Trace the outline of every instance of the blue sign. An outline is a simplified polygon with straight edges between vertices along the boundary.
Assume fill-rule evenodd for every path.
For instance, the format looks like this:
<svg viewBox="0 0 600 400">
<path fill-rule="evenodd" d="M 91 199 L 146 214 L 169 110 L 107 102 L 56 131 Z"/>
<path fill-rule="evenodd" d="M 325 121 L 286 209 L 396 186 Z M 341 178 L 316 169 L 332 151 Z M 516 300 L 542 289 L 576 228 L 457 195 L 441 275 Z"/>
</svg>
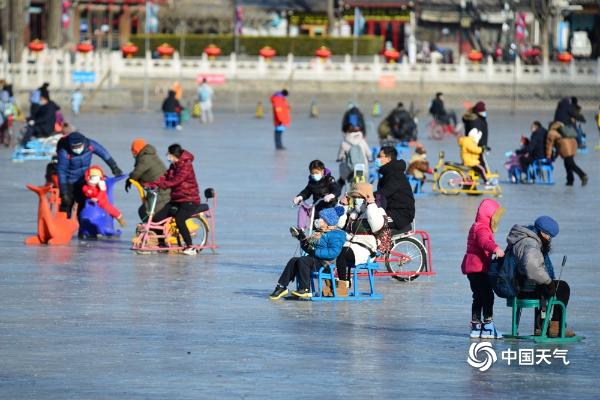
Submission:
<svg viewBox="0 0 600 400">
<path fill-rule="evenodd" d="M 95 83 L 96 81 L 96 74 L 95 72 L 87 71 L 73 71 L 72 74 L 72 82 L 77 84 L 88 83 Z"/>
</svg>

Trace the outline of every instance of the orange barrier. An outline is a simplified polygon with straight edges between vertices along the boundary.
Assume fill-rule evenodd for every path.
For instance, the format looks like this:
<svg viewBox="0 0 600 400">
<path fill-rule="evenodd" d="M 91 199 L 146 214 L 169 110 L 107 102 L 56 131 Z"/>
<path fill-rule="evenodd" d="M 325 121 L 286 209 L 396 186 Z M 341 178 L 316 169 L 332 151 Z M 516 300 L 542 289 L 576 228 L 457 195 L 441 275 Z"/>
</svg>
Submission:
<svg viewBox="0 0 600 400">
<path fill-rule="evenodd" d="M 38 216 L 38 228 L 37 235 L 29 237 L 25 240 L 25 244 L 30 245 L 48 244 L 53 245 L 68 244 L 77 230 L 79 225 L 75 214 L 68 218 L 66 212 L 59 212 L 60 198 L 57 189 L 48 185 L 41 187 L 31 185 L 27 185 L 27 188 L 33 191 L 39 196 Z"/>
</svg>

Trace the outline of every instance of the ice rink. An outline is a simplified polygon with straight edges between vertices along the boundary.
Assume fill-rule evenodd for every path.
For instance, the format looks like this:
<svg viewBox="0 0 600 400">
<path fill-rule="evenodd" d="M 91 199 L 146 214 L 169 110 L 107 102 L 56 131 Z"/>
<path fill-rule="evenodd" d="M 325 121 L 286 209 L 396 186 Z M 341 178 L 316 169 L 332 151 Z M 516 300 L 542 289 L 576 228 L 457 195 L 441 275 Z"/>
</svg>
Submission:
<svg viewBox="0 0 600 400">
<path fill-rule="evenodd" d="M 115 198 L 128 223 L 121 240 L 73 241 L 66 247 L 26 247 L 22 241 L 36 231 L 37 199 L 24 185 L 43 183 L 45 162 L 11 163 L 9 150 L 0 150 L 2 222 L 0 239 L 0 399 L 148 399 L 381 398 L 598 398 L 600 347 L 597 340 L 600 303 L 598 266 L 593 256 L 599 245 L 600 152 L 592 151 L 599 137 L 590 112 L 586 129 L 591 152 L 575 158 L 591 179 L 587 187 L 566 187 L 562 159 L 556 162 L 554 186 L 504 184 L 500 202 L 507 210 L 495 239 L 502 244 L 512 224 L 530 224 L 539 215 L 548 214 L 559 221 L 561 232 L 554 242 L 553 259 L 557 269 L 563 254 L 569 255 L 563 277 L 571 286 L 572 295 L 568 310 L 568 324 L 587 339 L 580 343 L 558 346 L 503 340 L 492 343 L 499 359 L 486 373 L 467 365 L 471 294 L 467 279 L 459 272 L 469 230 L 482 197 L 432 195 L 430 183 L 425 186 L 426 195 L 416 199 L 416 226 L 431 233 L 434 275 L 403 284 L 389 278 L 378 278 L 376 287 L 384 296 L 382 301 L 326 303 L 268 300 L 280 272 L 297 247 L 287 229 L 297 218 L 290 201 L 306 185 L 308 162 L 320 158 L 337 174 L 335 159 L 341 137 L 340 124 L 345 101 L 340 100 L 339 111 L 324 111 L 319 119 L 308 119 L 308 108 L 294 110 L 292 127 L 284 134 L 285 152 L 274 151 L 271 118 L 254 119 L 252 110 L 237 114 L 216 110 L 214 125 L 201 125 L 193 119 L 180 131 L 162 129 L 162 117 L 156 113 L 100 113 L 79 115 L 72 122 L 85 134 L 107 147 L 124 171 L 130 171 L 134 162 L 129 150 L 132 139 L 139 137 L 156 146 L 164 160 L 167 146 L 177 141 L 197 157 L 194 164 L 201 188 L 214 187 L 218 195 L 216 255 L 207 250 L 195 257 L 180 255 L 135 255 L 129 248 L 137 220 L 138 195 L 119 186 Z M 489 113 L 491 155 L 488 160 L 505 178 L 504 152 L 518 147 L 521 134 L 528 134 L 531 120 L 550 121 L 553 111 L 519 110 L 516 116 L 491 109 Z M 556 359 L 533 367 L 503 361 L 501 353 L 510 349 L 551 349 L 568 349 L 568 367 Z M 443 148 L 449 160 L 459 161 L 459 149 L 452 138 L 437 143 L 428 139 L 424 129 L 428 119 L 420 119 L 420 134 L 432 166 Z M 503 299 L 496 299 L 495 318 L 499 330 L 510 331 L 510 310 Z M 522 331 L 534 328 L 530 309 L 523 317 Z M 370 145 L 376 144 L 375 122 L 368 133 Z"/>
</svg>

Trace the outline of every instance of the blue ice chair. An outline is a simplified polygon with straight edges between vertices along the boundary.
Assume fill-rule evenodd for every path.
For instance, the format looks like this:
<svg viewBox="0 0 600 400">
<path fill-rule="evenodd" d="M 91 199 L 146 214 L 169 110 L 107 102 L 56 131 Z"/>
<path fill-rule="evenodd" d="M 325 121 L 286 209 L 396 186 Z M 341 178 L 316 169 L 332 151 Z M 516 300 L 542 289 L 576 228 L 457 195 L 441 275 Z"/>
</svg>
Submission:
<svg viewBox="0 0 600 400">
<path fill-rule="evenodd" d="M 522 171 L 520 167 L 512 166 L 508 171 L 508 181 L 512 183 L 518 184 L 521 183 L 521 179 Z"/>
<path fill-rule="evenodd" d="M 349 292 L 347 297 L 338 297 L 335 282 L 335 264 L 321 267 L 318 271 L 311 273 L 311 289 L 313 293 L 311 301 L 356 301 L 382 299 L 382 295 L 375 292 L 375 282 L 374 273 L 379 267 L 372 257 L 367 263 L 356 265 L 354 269 L 353 280 L 353 290 Z M 361 292 L 359 288 L 359 272 L 366 272 L 369 284 L 369 292 Z M 325 279 L 331 282 L 333 297 L 326 297 L 322 296 L 322 291 Z M 317 282 L 317 287 L 314 283 L 315 279 Z"/>
<path fill-rule="evenodd" d="M 56 146 L 61 135 L 54 135 L 47 138 L 32 138 L 25 146 L 17 145 L 14 150 L 11 157 L 13 162 L 21 162 L 31 160 L 51 160 L 56 153 Z"/>
<path fill-rule="evenodd" d="M 553 177 L 553 166 L 552 162 L 546 159 L 539 159 L 533 161 L 529 166 L 527 172 L 527 176 L 529 180 L 537 184 L 554 184 Z"/>
<path fill-rule="evenodd" d="M 411 175 L 407 175 L 407 176 L 409 183 L 413 189 L 413 193 L 414 195 L 418 195 L 423 194 L 423 182 L 419 179 L 417 179 Z"/>
<path fill-rule="evenodd" d="M 180 123 L 179 117 L 178 113 L 165 112 L 164 115 L 164 119 L 165 129 L 175 129 Z"/>
</svg>

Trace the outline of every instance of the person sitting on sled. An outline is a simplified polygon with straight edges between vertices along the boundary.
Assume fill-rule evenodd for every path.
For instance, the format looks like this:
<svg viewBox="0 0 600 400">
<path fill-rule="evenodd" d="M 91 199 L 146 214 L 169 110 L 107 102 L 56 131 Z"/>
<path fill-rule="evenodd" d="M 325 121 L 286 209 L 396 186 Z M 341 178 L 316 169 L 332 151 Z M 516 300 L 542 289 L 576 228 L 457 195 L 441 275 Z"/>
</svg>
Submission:
<svg viewBox="0 0 600 400">
<path fill-rule="evenodd" d="M 347 241 L 336 261 L 336 265 L 339 279 L 337 287 L 337 295 L 341 297 L 347 297 L 350 286 L 351 270 L 357 265 L 366 263 L 378 251 L 378 240 L 376 236 L 385 226 L 388 220 L 384 209 L 376 204 L 372 186 L 365 182 L 352 184 L 351 189 L 341 201 L 344 206 L 345 214 L 341 216 L 337 226 L 346 232 Z M 326 281 L 327 287 L 323 291 L 325 296 L 332 296 L 328 281 Z"/>
<path fill-rule="evenodd" d="M 484 150 L 479 144 L 482 137 L 482 132 L 475 128 L 474 128 L 469 131 L 467 136 L 460 137 L 458 142 L 461 152 L 461 158 L 463 166 L 470 167 L 474 171 L 487 183 L 486 170 L 485 166 L 481 162 L 481 155 Z"/>
<path fill-rule="evenodd" d="M 346 233 L 337 227 L 340 217 L 345 211 L 343 207 L 334 207 L 321 210 L 319 217 L 314 223 L 317 232 L 309 237 L 305 236 L 303 232 L 294 227 L 290 228 L 291 235 L 298 239 L 302 250 L 308 254 L 300 257 L 292 257 L 288 262 L 281 275 L 275 288 L 268 298 L 272 300 L 277 300 L 289 294 L 287 287 L 292 280 L 297 279 L 299 284 L 299 289 L 291 292 L 295 297 L 304 299 L 312 297 L 312 293 L 310 289 L 310 275 L 312 271 L 316 271 L 322 266 L 332 264 L 339 255 L 346 240 Z"/>
<path fill-rule="evenodd" d="M 115 218 L 122 227 L 125 226 L 125 221 L 121 212 L 115 207 L 111 203 L 108 197 L 107 191 L 107 187 L 104 173 L 101 167 L 94 165 L 87 169 L 85 173 L 85 183 L 82 188 L 84 196 L 98 204 L 98 206 L 105 210 L 111 217 Z"/>
</svg>

